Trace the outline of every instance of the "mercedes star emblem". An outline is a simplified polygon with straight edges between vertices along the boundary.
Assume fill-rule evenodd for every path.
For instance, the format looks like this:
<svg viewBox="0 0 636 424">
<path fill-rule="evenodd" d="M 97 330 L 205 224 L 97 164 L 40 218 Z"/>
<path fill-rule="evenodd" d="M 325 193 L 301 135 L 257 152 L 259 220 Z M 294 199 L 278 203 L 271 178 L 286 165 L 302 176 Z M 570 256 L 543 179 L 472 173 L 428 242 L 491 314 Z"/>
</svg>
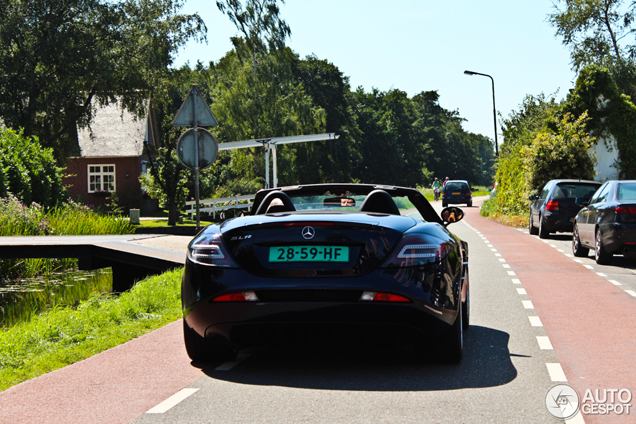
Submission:
<svg viewBox="0 0 636 424">
<path fill-rule="evenodd" d="M 315 230 L 310 226 L 305 226 L 302 231 L 302 235 L 304 239 L 312 239 L 315 235 Z"/>
</svg>

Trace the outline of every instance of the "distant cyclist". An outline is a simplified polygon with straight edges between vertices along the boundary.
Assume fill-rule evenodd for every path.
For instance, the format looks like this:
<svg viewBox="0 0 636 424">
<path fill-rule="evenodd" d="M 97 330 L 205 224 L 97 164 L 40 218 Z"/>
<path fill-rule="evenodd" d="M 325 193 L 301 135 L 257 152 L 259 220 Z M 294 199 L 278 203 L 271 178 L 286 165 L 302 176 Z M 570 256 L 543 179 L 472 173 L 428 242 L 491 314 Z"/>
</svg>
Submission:
<svg viewBox="0 0 636 424">
<path fill-rule="evenodd" d="M 438 201 L 440 196 L 440 189 L 441 185 L 437 177 L 435 177 L 434 181 L 431 187 L 434 191 L 435 202 L 436 201 Z"/>
<path fill-rule="evenodd" d="M 442 187 L 446 187 L 445 186 L 449 180 L 449 177 L 446 177 L 443 183 Z"/>
</svg>

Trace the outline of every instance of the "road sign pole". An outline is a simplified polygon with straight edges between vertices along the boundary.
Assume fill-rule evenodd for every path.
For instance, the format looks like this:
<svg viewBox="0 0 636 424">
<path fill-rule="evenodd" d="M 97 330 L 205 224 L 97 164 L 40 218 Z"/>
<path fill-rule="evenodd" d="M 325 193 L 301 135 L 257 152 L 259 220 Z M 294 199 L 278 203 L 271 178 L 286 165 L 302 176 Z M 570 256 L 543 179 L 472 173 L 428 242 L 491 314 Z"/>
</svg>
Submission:
<svg viewBox="0 0 636 424">
<path fill-rule="evenodd" d="M 200 205 L 199 182 L 199 174 L 198 135 L 198 131 L 197 127 L 198 121 L 196 100 L 197 95 L 192 96 L 193 106 L 193 111 L 194 117 L 193 121 L 194 137 L 194 151 L 195 165 L 194 169 L 195 173 L 195 191 L 196 213 L 196 226 L 198 231 L 200 227 Z"/>
</svg>

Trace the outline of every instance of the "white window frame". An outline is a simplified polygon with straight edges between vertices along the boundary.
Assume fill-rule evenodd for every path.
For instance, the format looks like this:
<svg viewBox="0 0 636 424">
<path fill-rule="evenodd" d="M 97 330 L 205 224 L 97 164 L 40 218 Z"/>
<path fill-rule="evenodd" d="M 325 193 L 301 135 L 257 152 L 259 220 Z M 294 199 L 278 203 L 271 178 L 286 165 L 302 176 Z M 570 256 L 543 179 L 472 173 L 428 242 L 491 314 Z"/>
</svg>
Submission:
<svg viewBox="0 0 636 424">
<path fill-rule="evenodd" d="M 88 193 L 107 192 L 116 192 L 116 164 L 87 164 L 87 173 Z M 108 169 L 112 166 L 112 170 Z"/>
</svg>

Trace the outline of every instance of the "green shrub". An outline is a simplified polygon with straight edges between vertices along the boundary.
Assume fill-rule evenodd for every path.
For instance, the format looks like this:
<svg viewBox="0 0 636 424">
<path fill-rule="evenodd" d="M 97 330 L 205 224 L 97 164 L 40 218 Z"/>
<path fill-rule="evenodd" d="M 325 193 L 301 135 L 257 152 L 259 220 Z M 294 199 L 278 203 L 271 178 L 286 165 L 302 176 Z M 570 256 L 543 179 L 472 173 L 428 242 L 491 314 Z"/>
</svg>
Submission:
<svg viewBox="0 0 636 424">
<path fill-rule="evenodd" d="M 9 128 L 0 127 L 0 197 L 6 197 L 9 192 L 25 203 L 36 202 L 46 208 L 57 204 L 66 198 L 66 192 L 62 184 L 62 170 L 56 166 L 52 149 L 43 148 L 36 137 L 26 137 L 20 132 L 16 132 Z"/>
</svg>

